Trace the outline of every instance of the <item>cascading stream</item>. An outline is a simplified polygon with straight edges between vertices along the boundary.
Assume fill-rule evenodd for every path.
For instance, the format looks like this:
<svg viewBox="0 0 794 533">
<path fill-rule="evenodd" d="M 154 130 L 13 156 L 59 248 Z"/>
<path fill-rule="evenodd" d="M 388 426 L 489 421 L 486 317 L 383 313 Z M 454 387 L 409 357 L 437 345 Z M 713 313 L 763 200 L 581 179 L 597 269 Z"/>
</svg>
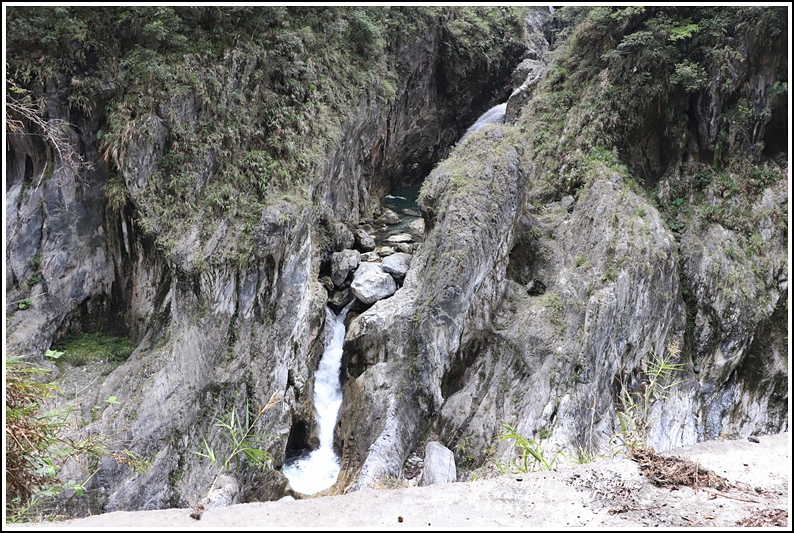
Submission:
<svg viewBox="0 0 794 533">
<path fill-rule="evenodd" d="M 325 349 L 315 376 L 314 399 L 320 444 L 317 449 L 310 452 L 306 451 L 284 463 L 282 471 L 289 480 L 292 489 L 303 494 L 312 495 L 331 487 L 335 482 L 341 469 L 339 457 L 335 454 L 333 444 L 333 435 L 339 410 L 342 402 L 342 393 L 339 379 L 345 330 L 345 319 L 352 301 L 336 316 L 330 308 L 326 308 Z M 404 188 L 387 197 L 386 205 L 402 212 L 417 209 L 415 203 L 421 183 Z M 488 110 L 468 129 L 459 142 L 463 142 L 470 134 L 489 124 L 503 123 L 505 118 L 506 103 L 502 103 Z"/>
<path fill-rule="evenodd" d="M 336 316 L 330 308 L 326 308 L 325 341 L 325 349 L 315 376 L 314 395 L 314 403 L 317 419 L 319 438 L 320 443 L 317 449 L 302 454 L 284 463 L 282 471 L 289 480 L 292 489 L 303 494 L 311 495 L 331 487 L 336 480 L 341 469 L 340 460 L 334 452 L 333 441 L 334 428 L 342 401 L 342 392 L 339 378 L 345 332 L 345 319 L 352 301 Z"/>
<path fill-rule="evenodd" d="M 491 108 L 481 115 L 475 122 L 464 134 L 460 139 L 459 144 L 463 142 L 470 134 L 481 129 L 487 125 L 490 124 L 504 123 L 506 114 L 507 101 Z"/>
</svg>

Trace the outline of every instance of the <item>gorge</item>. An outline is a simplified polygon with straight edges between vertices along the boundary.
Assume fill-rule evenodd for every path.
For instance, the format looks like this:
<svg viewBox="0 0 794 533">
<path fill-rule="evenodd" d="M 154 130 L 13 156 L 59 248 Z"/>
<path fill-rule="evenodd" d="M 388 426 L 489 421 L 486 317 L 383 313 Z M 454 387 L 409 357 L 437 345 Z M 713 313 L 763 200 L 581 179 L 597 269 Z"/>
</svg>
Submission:
<svg viewBox="0 0 794 533">
<path fill-rule="evenodd" d="M 216 467 L 198 453 L 208 446 L 220 456 L 234 451 L 218 423 L 251 419 L 272 467 L 260 469 L 243 457 L 226 472 L 240 485 L 234 503 L 351 492 L 406 479 L 407 460 L 435 440 L 454 452 L 459 482 L 489 473 L 488 465 L 513 463 L 517 448 L 502 436 L 506 424 L 536 443 L 543 454 L 578 461 L 613 452 L 629 396 L 645 389 L 656 360 L 678 365 L 671 389 L 646 408 L 647 443 L 660 451 L 707 440 L 779 433 L 788 429 L 788 124 L 787 7 L 513 7 L 117 7 L 13 6 L 7 10 L 7 102 L 6 135 L 6 350 L 44 366 L 62 391 L 60 403 L 75 408 L 71 429 L 78 436 L 105 436 L 108 454 L 78 458 L 61 466 L 60 476 L 85 481 L 82 498 L 66 492 L 57 508 L 70 515 L 194 506 L 214 483 Z M 341 396 L 330 427 L 316 406 L 328 332 L 334 329 Z M 296 456 L 331 454 L 333 481 L 306 488 L 287 473 Z M 97 348 L 78 358 L 77 346 L 93 336 L 128 342 L 129 349 Z M 496 105 L 497 121 L 467 132 L 476 119 Z M 398 203 L 414 191 L 418 211 Z"/>
</svg>

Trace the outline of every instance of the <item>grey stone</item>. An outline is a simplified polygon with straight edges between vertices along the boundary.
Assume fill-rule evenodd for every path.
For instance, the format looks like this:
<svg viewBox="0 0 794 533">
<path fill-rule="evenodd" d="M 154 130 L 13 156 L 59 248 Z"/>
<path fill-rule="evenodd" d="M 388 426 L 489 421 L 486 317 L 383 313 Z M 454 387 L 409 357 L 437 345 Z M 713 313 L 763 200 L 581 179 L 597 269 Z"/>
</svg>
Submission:
<svg viewBox="0 0 794 533">
<path fill-rule="evenodd" d="M 237 504 L 239 499 L 240 489 L 239 483 L 235 477 L 229 475 L 221 474 L 216 479 L 214 487 L 208 496 L 204 498 L 201 502 L 205 508 L 222 507 L 226 507 L 232 505 Z"/>
<path fill-rule="evenodd" d="M 453 452 L 437 441 L 431 441 L 426 444 L 425 450 L 424 467 L 418 486 L 426 486 L 435 484 L 452 483 L 456 481 L 457 475 L 455 461 Z"/>
<path fill-rule="evenodd" d="M 357 268 L 361 260 L 360 253 L 356 250 L 342 250 L 344 251 L 332 253 L 331 264 L 331 278 L 335 286 L 339 287 L 343 284 L 349 273 Z"/>
<path fill-rule="evenodd" d="M 366 304 L 371 304 L 377 301 L 390 296 L 396 292 L 397 288 L 396 282 L 392 276 L 384 271 L 380 263 L 362 263 L 355 273 L 350 289 L 356 297 L 362 302 Z"/>
<path fill-rule="evenodd" d="M 381 257 L 385 257 L 393 254 L 395 251 L 394 247 L 388 246 L 379 246 L 375 248 L 375 252 Z"/>
<path fill-rule="evenodd" d="M 396 246 L 397 251 L 402 253 L 409 254 L 413 254 L 418 247 L 418 243 L 401 243 Z"/>
<path fill-rule="evenodd" d="M 360 251 L 364 252 L 368 252 L 374 250 L 375 246 L 375 242 L 368 232 L 362 228 L 358 228 L 354 233 L 355 241 L 355 245 Z"/>
<path fill-rule="evenodd" d="M 354 299 L 354 295 L 349 288 L 334 290 L 330 297 L 328 300 L 328 306 L 332 308 L 334 312 L 338 314 L 348 303 Z"/>
<path fill-rule="evenodd" d="M 400 217 L 393 211 L 391 209 L 385 208 L 383 211 L 382 217 L 385 224 L 390 225 L 395 225 L 400 223 Z"/>
<path fill-rule="evenodd" d="M 240 503 L 275 501 L 286 499 L 293 498 L 295 493 L 289 484 L 289 480 L 281 471 L 274 469 L 257 469 L 250 472 L 245 476 L 241 493 L 245 496 Z"/>
<path fill-rule="evenodd" d="M 407 228 L 413 233 L 418 236 L 423 236 L 425 232 L 425 224 L 424 219 L 420 218 L 414 220 L 407 224 Z"/>
<path fill-rule="evenodd" d="M 393 235 L 386 238 L 386 242 L 394 244 L 403 243 L 407 243 L 413 241 L 413 237 L 407 233 L 398 233 L 400 234 Z"/>
<path fill-rule="evenodd" d="M 331 236 L 335 250 L 341 250 L 353 248 L 355 241 L 354 233 L 347 227 L 347 225 L 341 222 L 336 222 L 331 225 Z"/>
<path fill-rule="evenodd" d="M 404 277 L 408 270 L 412 259 L 412 255 L 406 254 L 401 252 L 397 252 L 383 259 L 382 264 L 383 270 L 393 276 L 398 280 L 400 280 Z"/>
</svg>

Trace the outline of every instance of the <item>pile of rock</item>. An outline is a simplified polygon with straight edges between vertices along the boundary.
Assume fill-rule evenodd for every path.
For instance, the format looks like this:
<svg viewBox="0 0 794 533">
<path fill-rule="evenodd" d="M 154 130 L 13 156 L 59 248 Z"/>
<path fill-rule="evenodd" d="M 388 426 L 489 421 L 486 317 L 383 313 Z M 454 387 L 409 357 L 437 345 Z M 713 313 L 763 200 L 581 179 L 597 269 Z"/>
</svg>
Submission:
<svg viewBox="0 0 794 533">
<path fill-rule="evenodd" d="M 328 304 L 336 313 L 355 298 L 368 306 L 379 300 L 393 295 L 401 285 L 410 266 L 413 254 L 395 250 L 392 246 L 375 246 L 373 237 L 364 229 L 360 228 L 354 232 L 356 249 L 346 249 L 332 254 L 330 267 L 331 271 L 330 276 L 323 276 L 321 280 L 330 294 Z M 393 241 L 396 245 L 414 244 L 409 234 L 394 236 Z M 402 249 L 415 250 L 414 246 Z"/>
</svg>

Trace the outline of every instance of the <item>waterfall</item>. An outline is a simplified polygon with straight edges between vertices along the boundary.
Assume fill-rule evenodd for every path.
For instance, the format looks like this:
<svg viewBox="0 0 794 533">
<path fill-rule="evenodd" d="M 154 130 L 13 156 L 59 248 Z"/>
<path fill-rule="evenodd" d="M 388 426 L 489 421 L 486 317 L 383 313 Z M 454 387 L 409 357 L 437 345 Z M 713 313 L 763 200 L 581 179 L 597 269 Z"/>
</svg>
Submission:
<svg viewBox="0 0 794 533">
<path fill-rule="evenodd" d="M 285 462 L 282 471 L 289 480 L 292 489 L 303 494 L 311 495 L 331 487 L 336 480 L 341 469 L 340 460 L 334 452 L 333 443 L 334 428 L 342 401 L 342 392 L 339 379 L 345 330 L 345 319 L 352 301 L 336 316 L 330 308 L 326 308 L 325 339 L 325 349 L 315 376 L 314 393 L 314 403 L 317 419 L 319 438 L 320 443 L 317 449 Z"/>
<path fill-rule="evenodd" d="M 480 116 L 475 122 L 464 134 L 459 142 L 460 145 L 470 134 L 481 129 L 485 126 L 489 124 L 504 123 L 506 112 L 507 102 L 499 104 L 491 108 Z"/>
</svg>

